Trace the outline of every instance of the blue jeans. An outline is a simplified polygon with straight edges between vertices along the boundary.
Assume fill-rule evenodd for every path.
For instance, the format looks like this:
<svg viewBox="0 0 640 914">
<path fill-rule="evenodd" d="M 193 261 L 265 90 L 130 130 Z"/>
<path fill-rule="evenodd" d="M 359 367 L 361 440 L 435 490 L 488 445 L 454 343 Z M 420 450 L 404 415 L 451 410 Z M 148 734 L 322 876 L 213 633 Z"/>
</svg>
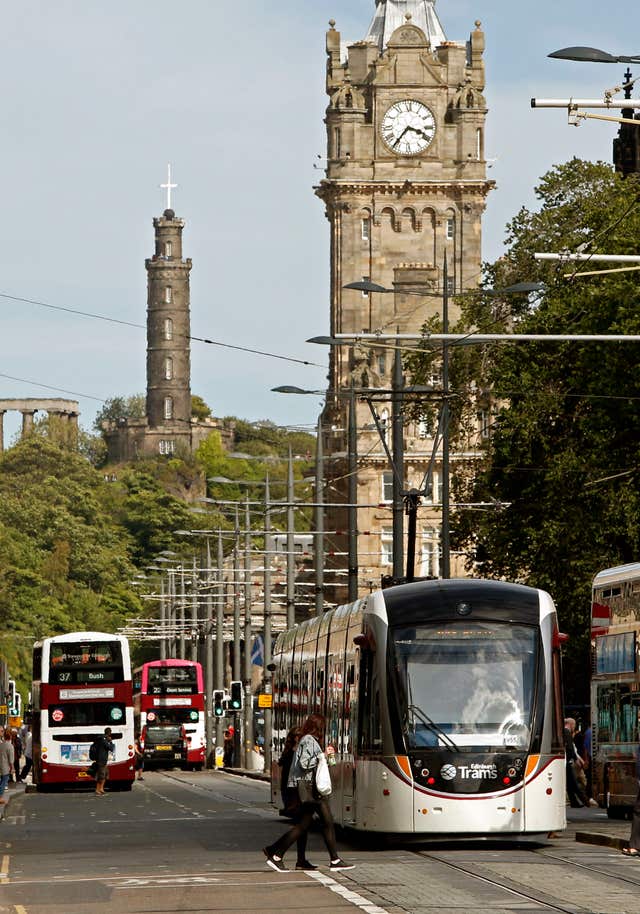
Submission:
<svg viewBox="0 0 640 914">
<path fill-rule="evenodd" d="M 4 793 L 8 783 L 9 779 L 9 774 L 0 776 L 0 797 L 2 797 Z"/>
</svg>

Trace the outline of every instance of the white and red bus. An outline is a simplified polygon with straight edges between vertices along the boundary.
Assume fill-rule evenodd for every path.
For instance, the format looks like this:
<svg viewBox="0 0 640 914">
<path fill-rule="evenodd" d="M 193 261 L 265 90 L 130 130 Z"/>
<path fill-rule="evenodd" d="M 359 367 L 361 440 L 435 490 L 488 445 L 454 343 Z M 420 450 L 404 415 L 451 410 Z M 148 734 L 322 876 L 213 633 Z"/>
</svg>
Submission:
<svg viewBox="0 0 640 914">
<path fill-rule="evenodd" d="M 76 632 L 42 640 L 33 646 L 33 778 L 40 790 L 56 785 L 93 783 L 86 771 L 90 764 L 89 751 L 91 744 L 110 726 L 115 750 L 108 762 L 109 786 L 130 789 L 134 778 L 134 728 L 132 680 L 128 641 L 122 636 L 98 632 Z"/>
<path fill-rule="evenodd" d="M 201 664 L 193 661 L 174 659 L 149 661 L 134 672 L 134 703 L 136 730 L 143 737 L 146 727 L 156 727 L 181 725 L 185 728 L 188 746 L 187 751 L 186 767 L 201 771 L 205 762 L 205 703 L 203 674 Z"/>
</svg>

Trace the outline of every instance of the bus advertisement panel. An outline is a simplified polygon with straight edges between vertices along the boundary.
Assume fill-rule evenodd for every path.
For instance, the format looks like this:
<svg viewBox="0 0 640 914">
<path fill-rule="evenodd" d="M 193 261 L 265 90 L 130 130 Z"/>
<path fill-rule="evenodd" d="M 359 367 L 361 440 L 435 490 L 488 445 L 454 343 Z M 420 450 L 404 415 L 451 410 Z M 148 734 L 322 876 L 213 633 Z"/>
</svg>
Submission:
<svg viewBox="0 0 640 914">
<path fill-rule="evenodd" d="M 199 771 L 204 767 L 206 746 L 205 733 L 205 704 L 203 672 L 201 664 L 193 661 L 174 659 L 150 661 L 134 672 L 134 700 L 136 731 L 142 735 L 148 727 L 168 727 L 183 726 L 186 732 L 187 748 L 185 766 Z"/>
<path fill-rule="evenodd" d="M 110 726 L 114 750 L 108 763 L 110 785 L 130 789 L 134 776 L 134 737 L 132 681 L 128 641 L 122 636 L 96 632 L 77 632 L 45 639 L 33 646 L 33 777 L 40 790 L 52 785 L 93 783 L 86 770 L 90 764 L 89 750 L 92 743 Z"/>
</svg>

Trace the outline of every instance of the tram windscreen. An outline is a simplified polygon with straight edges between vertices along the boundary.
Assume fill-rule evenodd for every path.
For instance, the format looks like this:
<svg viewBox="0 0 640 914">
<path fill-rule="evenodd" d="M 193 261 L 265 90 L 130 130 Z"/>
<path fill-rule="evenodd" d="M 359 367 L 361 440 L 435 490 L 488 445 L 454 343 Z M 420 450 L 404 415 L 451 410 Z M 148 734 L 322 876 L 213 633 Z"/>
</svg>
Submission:
<svg viewBox="0 0 640 914">
<path fill-rule="evenodd" d="M 393 635 L 404 732 L 408 747 L 437 746 L 480 749 L 528 749 L 530 740 L 536 683 L 538 636 L 536 628 L 495 623 L 453 622 L 442 624 L 397 628 Z"/>
</svg>

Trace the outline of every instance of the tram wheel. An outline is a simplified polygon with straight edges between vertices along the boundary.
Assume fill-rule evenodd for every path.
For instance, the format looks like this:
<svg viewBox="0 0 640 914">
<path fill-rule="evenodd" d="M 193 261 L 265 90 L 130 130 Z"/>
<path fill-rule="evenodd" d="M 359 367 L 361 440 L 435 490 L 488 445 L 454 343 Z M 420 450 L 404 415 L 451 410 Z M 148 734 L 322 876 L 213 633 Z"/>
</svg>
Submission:
<svg viewBox="0 0 640 914">
<path fill-rule="evenodd" d="M 628 815 L 628 811 L 627 807 L 623 806 L 607 806 L 607 814 L 608 818 L 616 820 L 624 820 Z"/>
</svg>

